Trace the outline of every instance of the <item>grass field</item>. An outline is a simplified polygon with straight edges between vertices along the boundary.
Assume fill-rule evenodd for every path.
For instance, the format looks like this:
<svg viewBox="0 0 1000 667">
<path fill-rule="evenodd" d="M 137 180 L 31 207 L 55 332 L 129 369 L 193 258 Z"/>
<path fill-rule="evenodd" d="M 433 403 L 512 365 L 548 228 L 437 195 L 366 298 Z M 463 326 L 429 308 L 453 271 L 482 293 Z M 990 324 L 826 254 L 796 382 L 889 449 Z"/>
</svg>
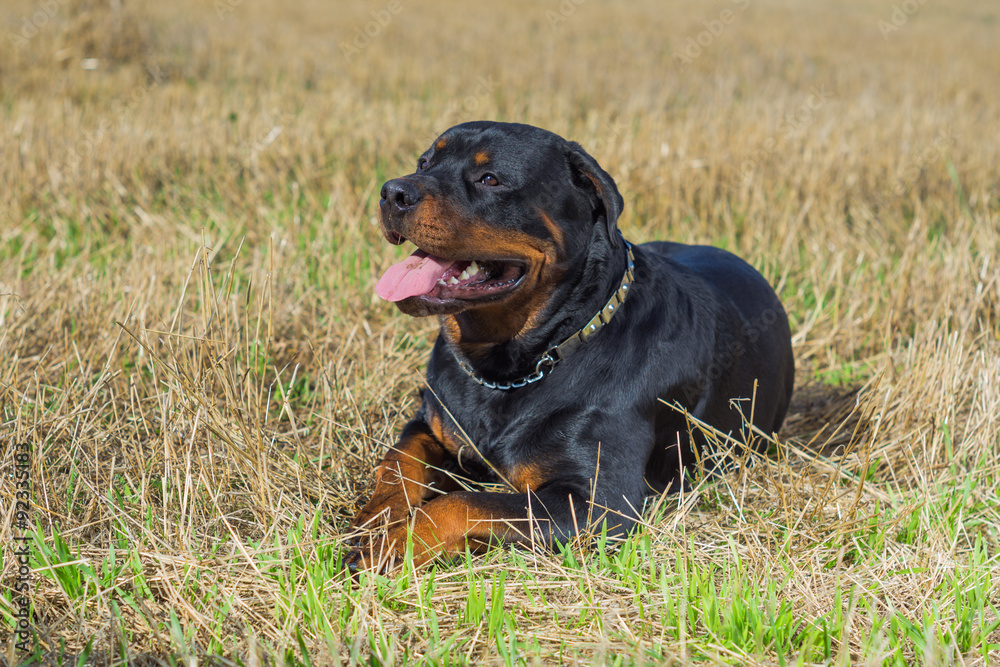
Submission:
<svg viewBox="0 0 1000 667">
<path fill-rule="evenodd" d="M 667 664 L 999 664 L 1000 652 L 1000 68 L 997 3 L 964 0 L 718 1 L 522 0 L 506 3 L 328 2 L 16 0 L 0 7 L 0 426 L 1 655 L 6 664 Z M 372 468 L 412 410 L 437 323 L 407 318 L 373 295 L 376 277 L 407 250 L 389 248 L 372 222 L 382 181 L 412 171 L 417 155 L 448 125 L 481 118 L 532 123 L 581 142 L 616 179 L 627 203 L 620 225 L 628 239 L 715 243 L 744 255 L 778 288 L 792 321 L 798 375 L 791 413 L 767 458 L 679 497 L 651 499 L 644 528 L 615 550 L 571 544 L 557 554 L 504 549 L 391 577 L 348 578 L 340 569 L 341 535 L 370 488 Z M 19 553 L 30 553 L 30 629 L 19 636 Z M 16 501 L 29 482 L 30 507 L 19 514 Z"/>
</svg>

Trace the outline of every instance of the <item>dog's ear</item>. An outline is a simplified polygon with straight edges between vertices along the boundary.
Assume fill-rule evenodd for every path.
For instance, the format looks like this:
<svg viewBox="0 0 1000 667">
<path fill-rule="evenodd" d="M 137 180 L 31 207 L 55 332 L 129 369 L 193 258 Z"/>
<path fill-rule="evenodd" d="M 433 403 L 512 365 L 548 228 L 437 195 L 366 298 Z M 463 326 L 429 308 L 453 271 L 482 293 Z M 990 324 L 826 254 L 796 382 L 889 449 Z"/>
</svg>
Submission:
<svg viewBox="0 0 1000 667">
<path fill-rule="evenodd" d="M 568 160 L 574 172 L 583 176 L 592 185 L 603 205 L 606 225 L 610 241 L 614 247 L 619 247 L 619 235 L 616 231 L 617 227 L 617 221 L 623 209 L 624 201 L 612 177 L 578 144 L 574 142 L 569 142 Z"/>
</svg>

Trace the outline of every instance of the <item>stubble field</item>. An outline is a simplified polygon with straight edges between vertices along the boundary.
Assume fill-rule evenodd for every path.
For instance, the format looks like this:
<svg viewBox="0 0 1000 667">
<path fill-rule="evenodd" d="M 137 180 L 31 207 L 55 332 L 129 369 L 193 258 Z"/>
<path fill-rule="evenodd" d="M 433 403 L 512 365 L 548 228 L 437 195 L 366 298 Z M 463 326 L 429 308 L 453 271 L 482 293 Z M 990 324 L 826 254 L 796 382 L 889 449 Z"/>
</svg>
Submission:
<svg viewBox="0 0 1000 667">
<path fill-rule="evenodd" d="M 576 0 L 495 4 L 383 2 L 378 3 L 18 1 L 0 8 L 0 512 L 0 653 L 7 664 L 335 664 L 342 663 L 531 664 L 995 664 L 1000 661 L 1000 186 L 1000 60 L 997 56 L 998 7 L 988 2 L 842 0 L 829 3 Z M 373 467 L 413 408 L 437 322 L 407 318 L 373 295 L 376 277 L 407 250 L 387 247 L 373 221 L 382 181 L 412 171 L 417 155 L 448 125 L 481 118 L 537 124 L 581 143 L 615 178 L 627 204 L 619 226 L 632 242 L 661 239 L 721 245 L 747 258 L 776 286 L 792 319 L 798 383 L 790 414 L 768 457 L 728 476 L 701 481 L 690 495 L 650 500 L 646 525 L 623 546 L 592 550 L 575 543 L 557 554 L 505 549 L 395 576 L 350 578 L 338 568 L 343 531 L 370 488 Z M 18 634 L 22 582 L 32 607 L 24 634 Z M 31 577 L 21 578 L 18 553 L 27 549 Z"/>
</svg>

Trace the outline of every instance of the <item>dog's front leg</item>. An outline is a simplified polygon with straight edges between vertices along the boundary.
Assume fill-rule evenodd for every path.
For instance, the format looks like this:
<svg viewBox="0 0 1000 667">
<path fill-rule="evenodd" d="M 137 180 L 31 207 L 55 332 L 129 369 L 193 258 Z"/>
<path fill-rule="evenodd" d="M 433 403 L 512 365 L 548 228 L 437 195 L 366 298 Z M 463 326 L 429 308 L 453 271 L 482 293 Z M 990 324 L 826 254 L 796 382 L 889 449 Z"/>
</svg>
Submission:
<svg viewBox="0 0 1000 667">
<path fill-rule="evenodd" d="M 492 541 L 510 543 L 516 542 L 527 543 L 531 541 L 530 501 L 528 494 L 456 491 L 429 501 L 415 510 L 411 521 L 390 527 L 385 536 L 365 559 L 364 567 L 378 566 L 380 570 L 390 570 L 401 564 L 406 548 L 408 532 L 412 535 L 414 565 L 421 565 L 441 554 L 457 555 L 463 553 L 467 544 L 475 550 L 488 544 Z M 546 540 L 539 534 L 539 542 Z"/>
<path fill-rule="evenodd" d="M 348 554 L 346 561 L 351 568 L 368 567 L 367 561 L 373 558 L 378 559 L 381 541 L 370 539 L 378 529 L 391 531 L 405 527 L 409 519 L 411 509 L 420 505 L 425 498 L 437 491 L 429 485 L 437 477 L 430 468 L 440 466 L 448 455 L 442 444 L 432 435 L 431 430 L 423 420 L 418 418 L 411 421 L 404 427 L 397 444 L 385 456 L 375 471 L 376 483 L 373 495 L 351 524 L 353 530 L 365 532 L 355 539 L 355 549 Z"/>
<path fill-rule="evenodd" d="M 417 508 L 410 523 L 390 528 L 382 544 L 386 569 L 401 562 L 406 547 L 407 531 L 412 535 L 414 565 L 421 565 L 439 555 L 461 555 L 468 544 L 474 551 L 491 543 L 515 543 L 550 547 L 555 540 L 566 540 L 581 530 L 592 529 L 604 522 L 608 523 L 609 534 L 624 534 L 635 522 L 626 511 L 609 511 L 605 508 L 590 507 L 586 497 L 572 486 L 556 484 L 535 493 L 509 493 L 456 491 L 431 500 Z"/>
</svg>

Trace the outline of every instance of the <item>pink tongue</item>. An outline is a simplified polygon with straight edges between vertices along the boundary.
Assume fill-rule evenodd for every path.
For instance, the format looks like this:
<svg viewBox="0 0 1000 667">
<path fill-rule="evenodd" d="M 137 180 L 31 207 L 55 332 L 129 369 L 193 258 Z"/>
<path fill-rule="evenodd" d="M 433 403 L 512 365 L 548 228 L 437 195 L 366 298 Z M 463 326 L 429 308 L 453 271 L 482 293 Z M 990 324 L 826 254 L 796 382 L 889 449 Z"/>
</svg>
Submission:
<svg viewBox="0 0 1000 667">
<path fill-rule="evenodd" d="M 425 294 L 432 290 L 439 279 L 443 274 L 454 262 L 441 259 L 428 254 L 421 250 L 417 250 L 411 256 L 389 268 L 378 282 L 376 286 L 376 292 L 383 299 L 394 302 L 400 301 L 409 297 Z"/>
</svg>

